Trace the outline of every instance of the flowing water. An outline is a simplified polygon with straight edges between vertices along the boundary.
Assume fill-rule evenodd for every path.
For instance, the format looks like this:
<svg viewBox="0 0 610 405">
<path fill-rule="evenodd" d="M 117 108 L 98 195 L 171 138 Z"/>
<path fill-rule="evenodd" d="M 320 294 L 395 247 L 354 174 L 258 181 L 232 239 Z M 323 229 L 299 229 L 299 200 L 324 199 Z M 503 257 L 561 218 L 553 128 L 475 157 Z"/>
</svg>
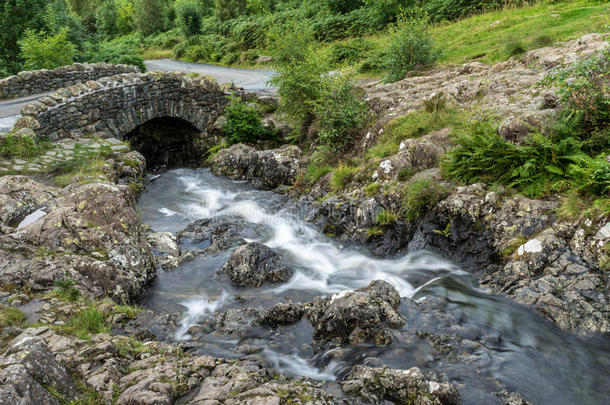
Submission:
<svg viewBox="0 0 610 405">
<path fill-rule="evenodd" d="M 267 308 L 288 298 L 296 302 L 306 302 L 317 296 L 326 296 L 366 286 L 371 280 L 382 279 L 392 284 L 404 298 L 399 309 L 407 319 L 396 344 L 382 348 L 364 344 L 342 348 L 316 348 L 312 346 L 312 328 L 304 318 L 295 324 L 272 329 L 256 328 L 234 335 L 220 335 L 210 328 L 195 340 L 201 353 L 230 357 L 256 356 L 285 374 L 330 381 L 342 378 L 355 363 L 385 364 L 393 368 L 419 367 L 424 371 L 444 372 L 459 388 L 465 404 L 499 403 L 494 393 L 503 387 L 518 392 L 534 404 L 606 404 L 610 395 L 610 343 L 602 338 L 581 339 L 563 332 L 534 312 L 507 299 L 490 295 L 479 289 L 473 277 L 454 264 L 430 252 L 420 251 L 393 258 L 376 258 L 357 246 L 345 245 L 321 233 L 305 221 L 293 202 L 273 193 L 251 189 L 247 184 L 216 177 L 208 169 L 179 169 L 170 171 L 152 180 L 149 189 L 140 199 L 138 205 L 145 223 L 156 231 L 178 232 L 197 219 L 234 216 L 253 223 L 245 235 L 247 241 L 256 241 L 278 250 L 295 271 L 291 281 L 281 284 L 266 284 L 259 288 L 237 288 L 232 286 L 227 275 L 216 275 L 233 250 L 206 256 L 200 256 L 170 272 L 159 270 L 158 279 L 144 297 L 143 305 L 158 312 L 179 312 L 182 320 L 175 337 L 178 341 L 196 339 L 186 332 L 194 324 L 205 325 L 217 311 L 261 306 Z M 454 336 L 438 343 L 451 350 L 436 350 L 425 333 Z"/>
</svg>

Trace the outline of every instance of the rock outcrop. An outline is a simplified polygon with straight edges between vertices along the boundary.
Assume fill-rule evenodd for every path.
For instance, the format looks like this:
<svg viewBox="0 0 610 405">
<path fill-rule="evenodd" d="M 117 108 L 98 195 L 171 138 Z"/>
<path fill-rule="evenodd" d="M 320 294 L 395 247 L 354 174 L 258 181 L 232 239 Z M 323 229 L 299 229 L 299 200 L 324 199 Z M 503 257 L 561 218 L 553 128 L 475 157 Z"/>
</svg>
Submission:
<svg viewBox="0 0 610 405">
<path fill-rule="evenodd" d="M 235 179 L 247 180 L 254 188 L 268 190 L 275 189 L 281 186 L 293 186 L 301 166 L 300 162 L 301 150 L 295 146 L 287 146 L 277 149 L 258 151 L 251 147 L 242 144 L 238 144 L 226 149 L 221 150 L 211 158 L 210 165 L 213 173 Z"/>
<path fill-rule="evenodd" d="M 380 345 L 386 345 L 392 343 L 394 338 L 391 328 L 399 328 L 407 323 L 397 310 L 400 300 L 400 295 L 389 283 L 379 280 L 374 280 L 366 287 L 353 291 L 347 291 L 333 295 L 330 299 L 314 302 L 313 307 L 308 311 L 307 315 L 314 328 L 314 339 L 323 342 L 337 339 L 341 342 L 353 344 L 368 340 L 371 340 Z"/>
<path fill-rule="evenodd" d="M 222 274 L 228 274 L 233 284 L 237 286 L 260 286 L 265 282 L 269 282 L 274 283 L 288 281 L 293 273 L 292 269 L 282 262 L 281 256 L 272 249 L 260 243 L 249 243 L 238 248 L 231 256 L 219 272 Z"/>
</svg>

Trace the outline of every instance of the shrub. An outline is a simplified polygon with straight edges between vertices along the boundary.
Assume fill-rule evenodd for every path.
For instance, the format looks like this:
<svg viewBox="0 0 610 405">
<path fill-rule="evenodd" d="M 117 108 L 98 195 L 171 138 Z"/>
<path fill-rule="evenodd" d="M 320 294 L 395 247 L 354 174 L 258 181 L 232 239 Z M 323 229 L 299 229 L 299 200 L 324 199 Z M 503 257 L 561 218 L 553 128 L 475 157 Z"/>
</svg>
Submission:
<svg viewBox="0 0 610 405">
<path fill-rule="evenodd" d="M 372 49 L 371 43 L 361 38 L 357 38 L 346 42 L 333 44 L 330 50 L 330 62 L 332 65 L 347 64 L 352 65 L 364 59 L 366 54 Z"/>
<path fill-rule="evenodd" d="M 363 91 L 355 87 L 351 74 L 324 75 L 320 96 L 315 102 L 314 112 L 317 118 L 317 125 L 319 129 L 318 141 L 327 146 L 333 151 L 344 151 L 351 147 L 355 136 L 367 119 L 368 111 L 367 105 L 364 99 Z"/>
<path fill-rule="evenodd" d="M 558 95 L 566 108 L 561 121 L 555 129 L 562 136 L 573 135 L 584 141 L 584 149 L 593 153 L 607 149 L 610 145 L 610 46 L 599 54 L 578 62 L 569 68 L 557 71 L 547 77 L 542 83 L 551 83 L 557 86 Z"/>
<path fill-rule="evenodd" d="M 133 11 L 133 22 L 135 26 L 142 34 L 147 36 L 154 34 L 163 30 L 165 21 L 164 10 L 165 12 L 164 5 L 165 5 L 163 0 L 134 0 Z"/>
<path fill-rule="evenodd" d="M 25 67 L 30 70 L 39 69 L 52 69 L 61 66 L 72 64 L 77 52 L 76 48 L 72 43 L 68 41 L 68 28 L 63 28 L 57 34 L 44 37 L 44 36 L 33 31 L 28 31 L 20 43 L 21 55 L 25 62 Z"/>
<path fill-rule="evenodd" d="M 325 0 L 327 5 L 332 12 L 336 14 L 341 13 L 343 14 L 354 10 L 362 6 L 364 1 L 360 0 Z"/>
<path fill-rule="evenodd" d="M 116 4 L 114 0 L 105 0 L 96 10 L 95 14 L 96 20 L 96 28 L 98 32 L 106 36 L 111 36 L 115 35 L 118 31 L 117 25 L 116 23 L 118 14 Z"/>
<path fill-rule="evenodd" d="M 446 188 L 429 179 L 422 179 L 410 183 L 406 186 L 403 194 L 402 209 L 403 210 L 402 215 L 409 220 L 413 220 L 419 217 L 425 212 L 433 208 L 436 204 L 447 196 L 448 192 Z"/>
<path fill-rule="evenodd" d="M 454 140 L 457 146 L 447 154 L 442 164 L 443 173 L 453 179 L 469 182 L 483 181 L 490 183 L 498 183 L 516 188 L 528 196 L 536 197 L 550 191 L 568 190 L 573 188 L 598 195 L 608 189 L 608 163 L 601 158 L 593 159 L 582 151 L 582 142 L 572 137 L 566 137 L 562 139 L 547 137 L 537 133 L 533 134 L 520 146 L 508 142 L 497 134 L 497 129 L 489 123 L 479 123 L 472 125 L 472 133 L 458 136 Z"/>
<path fill-rule="evenodd" d="M 0 156 L 8 158 L 32 158 L 49 149 L 50 145 L 49 141 L 37 141 L 35 134 L 32 132 L 25 132 L 22 130 L 18 132 L 10 132 L 0 139 Z"/>
<path fill-rule="evenodd" d="M 427 19 L 424 17 L 402 15 L 399 20 L 392 28 L 390 34 L 390 43 L 386 52 L 385 67 L 387 71 L 387 75 L 386 80 L 391 82 L 403 79 L 408 71 L 433 63 L 438 58 L 438 54 L 434 49 L 434 42 L 430 33 Z"/>
<path fill-rule="evenodd" d="M 200 2 L 193 0 L 176 1 L 176 13 L 177 23 L 183 33 L 187 36 L 193 36 L 201 33 L 201 26 L 203 15 L 203 11 Z"/>
<path fill-rule="evenodd" d="M 289 119 L 296 125 L 308 126 L 314 119 L 315 102 L 320 99 L 323 85 L 322 75 L 326 73 L 326 64 L 316 55 L 311 46 L 310 36 L 303 26 L 295 23 L 295 29 L 288 31 L 281 29 L 274 29 L 270 34 L 274 59 L 274 65 L 276 72 L 269 82 L 278 87 L 277 93 L 280 97 L 280 109 L 287 114 Z"/>
<path fill-rule="evenodd" d="M 146 67 L 142 58 L 137 55 L 142 37 L 137 33 L 126 36 L 120 37 L 108 42 L 103 42 L 99 44 L 97 50 L 91 50 L 87 56 L 87 60 L 91 62 L 105 62 L 115 64 L 124 64 L 136 66 L 143 72 L 146 72 Z"/>
<path fill-rule="evenodd" d="M 261 122 L 261 118 L 262 114 L 256 106 L 245 103 L 237 97 L 232 97 L 231 102 L 226 109 L 226 121 L 221 129 L 227 137 L 230 144 L 246 142 L 255 142 L 261 140 L 272 138 L 272 134 L 264 128 Z"/>
<path fill-rule="evenodd" d="M 79 298 L 80 294 L 80 290 L 75 287 L 76 281 L 70 278 L 66 278 L 61 280 L 56 280 L 54 284 L 58 287 L 56 292 L 58 296 L 62 299 L 69 301 L 74 301 Z"/>
</svg>

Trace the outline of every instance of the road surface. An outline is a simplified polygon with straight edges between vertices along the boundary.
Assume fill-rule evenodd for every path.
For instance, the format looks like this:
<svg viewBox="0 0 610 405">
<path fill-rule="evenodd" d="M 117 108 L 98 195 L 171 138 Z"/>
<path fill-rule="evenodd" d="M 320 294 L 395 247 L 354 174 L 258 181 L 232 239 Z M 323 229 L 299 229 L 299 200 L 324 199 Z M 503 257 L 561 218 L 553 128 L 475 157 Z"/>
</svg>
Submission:
<svg viewBox="0 0 610 405">
<path fill-rule="evenodd" d="M 216 80 L 219 84 L 224 84 L 232 82 L 236 85 L 250 91 L 263 92 L 273 92 L 274 88 L 266 84 L 271 77 L 274 71 L 264 70 L 230 68 L 218 66 L 178 61 L 168 59 L 159 59 L 157 60 L 146 60 L 145 65 L 149 71 L 155 70 L 166 71 L 176 71 L 189 73 L 193 72 L 203 74 L 211 77 Z M 43 93 L 34 95 L 6 100 L 0 100 L 0 132 L 5 132 L 9 131 L 20 116 L 21 108 L 50 93 Z"/>
</svg>

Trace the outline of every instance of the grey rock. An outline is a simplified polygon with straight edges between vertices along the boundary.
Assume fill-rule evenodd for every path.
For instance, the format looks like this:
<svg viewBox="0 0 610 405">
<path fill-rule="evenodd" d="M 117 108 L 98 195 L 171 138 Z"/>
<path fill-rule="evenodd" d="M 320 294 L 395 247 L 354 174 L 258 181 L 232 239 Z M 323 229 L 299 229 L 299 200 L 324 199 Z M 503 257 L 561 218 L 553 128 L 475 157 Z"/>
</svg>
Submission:
<svg viewBox="0 0 610 405">
<path fill-rule="evenodd" d="M 266 282 L 270 282 L 275 283 L 289 280 L 293 273 L 292 269 L 283 263 L 282 264 L 281 256 L 270 248 L 260 243 L 249 243 L 246 245 L 240 246 L 231 256 L 219 272 L 220 273 L 228 274 L 233 284 L 237 286 L 259 286 Z"/>
</svg>

